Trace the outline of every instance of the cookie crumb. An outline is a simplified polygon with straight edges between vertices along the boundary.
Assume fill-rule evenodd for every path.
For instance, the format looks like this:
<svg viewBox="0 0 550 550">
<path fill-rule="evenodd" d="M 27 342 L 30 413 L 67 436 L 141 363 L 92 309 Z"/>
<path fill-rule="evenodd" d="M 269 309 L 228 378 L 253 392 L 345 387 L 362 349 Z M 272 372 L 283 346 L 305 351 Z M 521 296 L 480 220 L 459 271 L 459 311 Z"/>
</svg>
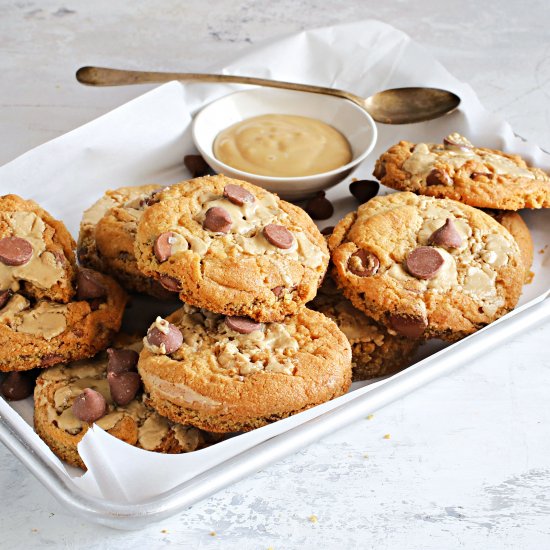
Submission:
<svg viewBox="0 0 550 550">
<path fill-rule="evenodd" d="M 370 414 L 365 418 L 368 420 L 372 420 L 374 418 L 374 414 Z"/>
<path fill-rule="evenodd" d="M 524 284 L 528 284 L 532 283 L 532 282 L 534 278 L 535 274 L 533 271 L 529 271 L 526 279 L 524 283 Z"/>
<path fill-rule="evenodd" d="M 384 435 L 383 438 L 388 440 L 389 439 L 391 438 L 391 435 L 388 433 Z"/>
<path fill-rule="evenodd" d="M 362 456 L 366 459 L 370 458 L 368 457 L 370 456 L 366 453 Z"/>
<path fill-rule="evenodd" d="M 160 533 L 167 534 L 168 534 L 168 530 L 164 529 L 160 531 L 162 532 Z"/>
<path fill-rule="evenodd" d="M 318 522 L 318 517 L 315 515 L 310 515 L 312 516 L 308 516 L 310 517 L 308 518 L 310 522 L 315 524 L 316 523 Z"/>
<path fill-rule="evenodd" d="M 34 533 L 37 533 L 38 531 L 38 529 L 37 528 L 33 528 L 30 530 Z"/>
<path fill-rule="evenodd" d="M 208 534 L 210 534 L 210 536 L 214 537 L 218 534 L 214 531 L 212 531 Z"/>
</svg>

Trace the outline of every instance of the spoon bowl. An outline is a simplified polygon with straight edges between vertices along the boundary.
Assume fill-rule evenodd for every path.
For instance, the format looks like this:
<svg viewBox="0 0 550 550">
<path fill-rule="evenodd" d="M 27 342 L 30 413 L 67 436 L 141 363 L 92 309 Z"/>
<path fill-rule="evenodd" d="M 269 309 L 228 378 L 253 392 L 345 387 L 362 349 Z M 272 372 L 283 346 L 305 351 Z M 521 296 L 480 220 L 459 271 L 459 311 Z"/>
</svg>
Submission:
<svg viewBox="0 0 550 550">
<path fill-rule="evenodd" d="M 175 80 L 210 82 L 236 83 L 287 89 L 340 97 L 353 102 L 369 113 L 376 122 L 387 124 L 403 124 L 421 122 L 441 117 L 455 110 L 460 103 L 460 97 L 449 91 L 435 88 L 415 87 L 397 88 L 379 92 L 366 99 L 347 91 L 331 88 L 245 76 L 195 73 L 153 72 L 115 69 L 87 66 L 79 69 L 76 73 L 76 78 L 80 83 L 93 86 L 112 86 L 167 82 Z"/>
</svg>

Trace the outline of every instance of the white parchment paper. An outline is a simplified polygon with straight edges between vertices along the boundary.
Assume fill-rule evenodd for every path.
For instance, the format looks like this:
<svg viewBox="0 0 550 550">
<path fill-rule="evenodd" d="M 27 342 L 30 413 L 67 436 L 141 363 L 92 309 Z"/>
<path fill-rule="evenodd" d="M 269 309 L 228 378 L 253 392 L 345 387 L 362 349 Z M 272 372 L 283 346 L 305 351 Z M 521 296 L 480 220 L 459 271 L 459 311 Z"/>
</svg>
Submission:
<svg viewBox="0 0 550 550">
<path fill-rule="evenodd" d="M 62 219 L 76 238 L 82 212 L 110 188 L 148 183 L 168 184 L 190 177 L 182 163 L 183 155 L 194 152 L 189 128 L 193 114 L 211 100 L 243 87 L 234 85 L 188 84 L 173 82 L 160 87 L 73 131 L 28 152 L 0 169 L 0 193 L 12 192 L 35 200 L 57 217 Z M 366 96 L 386 88 L 421 85 L 447 88 L 463 98 L 459 111 L 435 121 L 405 126 L 379 126 L 379 139 L 373 153 L 354 173 L 354 177 L 371 177 L 374 162 L 381 152 L 401 139 L 416 141 L 439 141 L 451 131 L 460 131 L 476 144 L 522 154 L 530 163 L 550 171 L 550 155 L 516 137 L 508 124 L 484 109 L 470 87 L 456 79 L 408 36 L 388 25 L 373 19 L 349 24 L 301 32 L 254 47 L 226 67 L 212 66 L 210 71 L 257 76 L 336 87 Z M 11 417 L 17 413 L 28 441 L 35 451 L 46 456 L 70 477 L 73 483 L 88 493 L 115 501 L 137 502 L 157 495 L 233 456 L 386 382 L 382 381 L 370 385 L 358 384 L 345 396 L 290 418 L 187 455 L 161 455 L 134 448 L 112 437 L 96 426 L 86 434 L 78 449 L 89 470 L 80 478 L 74 469 L 65 467 L 26 424 L 32 425 L 32 403 L 30 399 L 10 405 L 0 398 L 0 413 Z M 549 254 L 535 253 L 534 282 L 526 286 L 520 304 L 526 304 L 548 293 L 550 274 Z M 349 178 L 327 193 L 337 208 L 334 217 L 322 223 L 321 227 L 332 225 L 357 204 L 348 191 Z M 536 252 L 549 243 L 550 221 L 547 210 L 525 214 L 534 238 Z"/>
</svg>

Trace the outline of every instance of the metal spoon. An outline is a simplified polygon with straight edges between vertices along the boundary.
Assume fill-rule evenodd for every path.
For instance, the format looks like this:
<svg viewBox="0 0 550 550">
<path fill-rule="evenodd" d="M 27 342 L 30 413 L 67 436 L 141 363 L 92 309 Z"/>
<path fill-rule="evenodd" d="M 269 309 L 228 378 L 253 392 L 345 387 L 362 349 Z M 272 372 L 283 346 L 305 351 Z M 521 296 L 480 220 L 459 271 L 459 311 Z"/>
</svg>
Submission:
<svg viewBox="0 0 550 550">
<path fill-rule="evenodd" d="M 452 92 L 436 88 L 416 87 L 397 88 L 379 92 L 365 99 L 346 91 L 332 88 L 244 76 L 215 74 L 159 72 L 124 70 L 87 66 L 79 69 L 76 73 L 77 80 L 83 84 L 95 86 L 112 86 L 166 82 L 174 80 L 226 83 L 238 83 L 287 89 L 335 96 L 347 99 L 365 109 L 378 123 L 393 124 L 415 123 L 434 119 L 454 111 L 460 103 L 460 98 Z"/>
</svg>

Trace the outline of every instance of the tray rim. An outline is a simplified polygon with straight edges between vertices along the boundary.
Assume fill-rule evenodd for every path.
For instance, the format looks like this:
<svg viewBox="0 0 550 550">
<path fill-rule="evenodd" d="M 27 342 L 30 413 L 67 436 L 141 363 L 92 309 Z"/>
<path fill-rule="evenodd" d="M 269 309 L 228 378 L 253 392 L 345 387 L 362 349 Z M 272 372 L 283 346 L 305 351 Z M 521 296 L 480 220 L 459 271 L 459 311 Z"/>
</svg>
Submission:
<svg viewBox="0 0 550 550">
<path fill-rule="evenodd" d="M 506 340 L 510 334 L 516 334 L 550 319 L 550 289 L 540 296 L 474 334 L 431 355 L 401 372 L 389 377 L 368 391 L 360 394 L 337 407 L 256 445 L 226 460 L 167 491 L 138 503 L 117 502 L 89 495 L 75 485 L 70 485 L 70 479 L 43 454 L 35 452 L 14 420 L 1 412 L 3 407 L 9 407 L 13 415 L 20 416 L 0 397 L 0 440 L 27 468 L 66 509 L 91 522 L 122 530 L 136 530 L 171 516 L 268 465 L 355 421 L 369 412 L 380 408 L 466 363 L 470 359 L 486 353 L 495 345 Z"/>
</svg>

